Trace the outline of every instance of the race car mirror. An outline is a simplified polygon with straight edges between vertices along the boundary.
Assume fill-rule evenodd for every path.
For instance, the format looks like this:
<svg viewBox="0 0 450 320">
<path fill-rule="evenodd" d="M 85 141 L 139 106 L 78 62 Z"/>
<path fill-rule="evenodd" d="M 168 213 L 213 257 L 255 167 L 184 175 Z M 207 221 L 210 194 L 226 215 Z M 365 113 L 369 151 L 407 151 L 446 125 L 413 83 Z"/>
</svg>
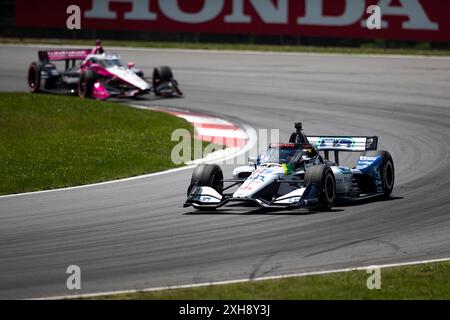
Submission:
<svg viewBox="0 0 450 320">
<path fill-rule="evenodd" d="M 260 156 L 256 156 L 258 157 L 249 157 L 248 160 L 249 164 L 253 164 L 255 167 L 256 168 L 260 163 Z"/>
</svg>

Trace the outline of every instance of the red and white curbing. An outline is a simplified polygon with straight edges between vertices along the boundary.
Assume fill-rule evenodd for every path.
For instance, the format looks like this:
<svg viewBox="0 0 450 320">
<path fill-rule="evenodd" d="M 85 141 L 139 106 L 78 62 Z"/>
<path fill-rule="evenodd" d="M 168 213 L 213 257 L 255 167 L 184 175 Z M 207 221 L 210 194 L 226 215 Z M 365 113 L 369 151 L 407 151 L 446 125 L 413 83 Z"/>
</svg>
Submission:
<svg viewBox="0 0 450 320">
<path fill-rule="evenodd" d="M 239 148 L 245 146 L 248 142 L 249 138 L 246 132 L 230 122 L 222 119 L 199 113 L 184 112 L 176 111 L 167 111 L 168 113 L 184 119 L 193 124 L 195 131 L 195 138 L 203 141 L 225 146 L 228 148 Z"/>
<path fill-rule="evenodd" d="M 238 126 L 226 120 L 202 113 L 178 110 L 172 108 L 153 106 L 154 107 L 139 105 L 129 105 L 130 107 L 147 110 L 152 110 L 167 113 L 184 119 L 193 124 L 195 131 L 195 138 L 199 140 L 209 142 L 218 145 L 226 146 L 226 149 L 214 151 L 210 153 L 203 158 L 191 161 L 186 163 L 188 166 L 206 163 L 213 163 L 217 164 L 221 163 L 234 164 L 229 161 L 243 158 L 246 154 L 255 150 L 258 139 L 255 129 L 247 125 Z"/>
<path fill-rule="evenodd" d="M 154 110 L 171 114 L 177 117 L 182 118 L 194 125 L 195 139 L 226 147 L 224 150 L 218 150 L 208 154 L 204 158 L 191 161 L 187 165 L 196 165 L 204 163 L 219 163 L 231 160 L 248 152 L 256 143 L 257 139 L 256 134 L 252 128 L 246 127 L 240 127 L 226 120 L 201 113 L 161 108 L 151 108 Z"/>
</svg>

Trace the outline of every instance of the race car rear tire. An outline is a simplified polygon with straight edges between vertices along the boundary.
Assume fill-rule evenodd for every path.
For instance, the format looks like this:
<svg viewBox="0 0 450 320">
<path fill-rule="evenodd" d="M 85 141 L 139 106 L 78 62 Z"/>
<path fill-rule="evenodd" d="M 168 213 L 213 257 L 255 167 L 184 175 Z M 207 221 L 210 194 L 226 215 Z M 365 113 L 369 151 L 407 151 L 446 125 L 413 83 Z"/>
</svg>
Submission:
<svg viewBox="0 0 450 320">
<path fill-rule="evenodd" d="M 380 150 L 375 151 L 367 151 L 362 154 L 362 156 L 371 157 L 382 157 L 383 159 L 382 163 L 380 166 L 380 170 L 381 178 L 383 186 L 383 196 L 385 199 L 389 199 L 393 190 L 395 179 L 395 174 L 394 165 L 392 157 L 388 151 Z"/>
<path fill-rule="evenodd" d="M 173 81 L 173 74 L 169 66 L 161 66 L 156 68 L 155 68 L 153 72 L 153 78 L 152 76 L 153 82 L 153 86 L 155 94 L 155 95 L 159 96 L 161 95 L 159 91 L 157 89 L 158 87 L 161 83 Z"/>
<path fill-rule="evenodd" d="M 214 189 L 219 193 L 222 194 L 223 188 L 223 174 L 221 169 L 218 165 L 206 164 L 202 164 L 197 166 L 194 171 L 192 175 L 191 182 L 187 192 L 188 198 L 194 186 L 199 186 L 210 187 Z"/>
<path fill-rule="evenodd" d="M 32 93 L 36 93 L 40 91 L 41 77 L 41 69 L 38 63 L 34 62 L 30 64 L 28 71 L 27 82 L 29 90 Z"/>
<path fill-rule="evenodd" d="M 91 70 L 85 70 L 87 71 L 83 71 L 80 75 L 80 78 L 78 84 L 78 94 L 80 98 L 90 98 L 92 97 L 93 89 L 95 83 L 97 79 L 97 77 L 96 73 Z"/>
<path fill-rule="evenodd" d="M 309 183 L 313 183 L 318 187 L 319 191 L 319 208 L 311 208 L 315 210 L 327 211 L 332 209 L 336 195 L 336 181 L 332 169 L 327 165 L 316 165 L 318 166 L 313 166 L 307 169 L 305 175 L 305 186 Z"/>
</svg>

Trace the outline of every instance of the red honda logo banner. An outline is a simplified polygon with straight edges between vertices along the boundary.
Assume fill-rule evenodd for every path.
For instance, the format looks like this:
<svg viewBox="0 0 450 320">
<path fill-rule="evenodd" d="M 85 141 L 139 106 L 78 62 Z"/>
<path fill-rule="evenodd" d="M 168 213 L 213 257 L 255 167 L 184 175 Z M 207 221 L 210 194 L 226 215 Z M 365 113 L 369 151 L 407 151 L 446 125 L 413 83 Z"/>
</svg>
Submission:
<svg viewBox="0 0 450 320">
<path fill-rule="evenodd" d="M 446 0 L 77 0 L 38 0 L 34 1 L 24 0 L 16 0 L 16 27 L 66 28 L 67 15 L 66 10 L 70 5 L 78 5 L 82 10 L 82 29 L 161 32 L 186 32 L 216 34 L 270 35 L 340 37 L 424 41 L 450 42 L 450 1 Z M 381 30 L 368 30 L 365 21 L 369 16 L 366 12 L 369 5 L 377 5 L 381 8 L 382 19 Z"/>
</svg>

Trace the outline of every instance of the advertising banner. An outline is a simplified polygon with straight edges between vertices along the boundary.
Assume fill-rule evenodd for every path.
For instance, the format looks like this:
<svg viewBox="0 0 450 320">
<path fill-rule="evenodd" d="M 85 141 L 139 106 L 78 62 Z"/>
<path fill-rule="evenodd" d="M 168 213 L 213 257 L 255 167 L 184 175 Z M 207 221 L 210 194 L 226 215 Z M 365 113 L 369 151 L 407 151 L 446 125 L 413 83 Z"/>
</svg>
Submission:
<svg viewBox="0 0 450 320">
<path fill-rule="evenodd" d="M 65 28 L 69 14 L 66 13 L 68 7 L 75 4 L 81 8 L 82 29 L 161 32 L 184 32 L 218 34 L 269 35 L 302 36 L 315 36 L 335 38 L 359 38 L 428 41 L 450 42 L 450 20 L 447 15 L 450 14 L 450 1 L 446 0 L 57 0 L 16 0 L 16 25 L 20 27 Z M 365 22 L 370 15 L 366 9 L 372 5 L 377 5 L 381 10 L 381 29 L 368 30 Z"/>
</svg>

